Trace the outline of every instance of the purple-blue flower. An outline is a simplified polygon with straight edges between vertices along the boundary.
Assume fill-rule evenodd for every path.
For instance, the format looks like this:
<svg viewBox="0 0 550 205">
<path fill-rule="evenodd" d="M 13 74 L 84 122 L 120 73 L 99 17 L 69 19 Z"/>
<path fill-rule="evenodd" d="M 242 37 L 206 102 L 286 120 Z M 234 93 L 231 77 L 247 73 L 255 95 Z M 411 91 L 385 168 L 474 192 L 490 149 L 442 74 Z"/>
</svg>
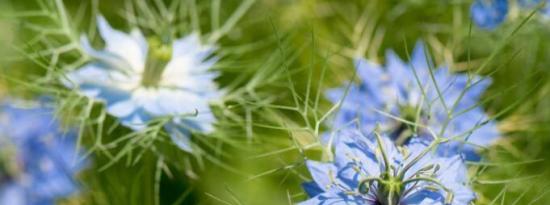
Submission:
<svg viewBox="0 0 550 205">
<path fill-rule="evenodd" d="M 54 119 L 50 109 L 42 108 L 22 109 L 14 105 L 4 104 L 0 113 L 0 204 L 19 205 L 46 205 L 55 204 L 56 200 L 75 194 L 79 190 L 74 175 L 83 167 L 83 163 L 76 163 L 77 157 L 75 138 L 75 134 L 71 132 L 65 133 L 60 131 L 58 124 Z"/>
<path fill-rule="evenodd" d="M 299 204 L 302 205 L 361 205 L 398 204 L 403 205 L 422 204 L 441 205 L 445 204 L 466 205 L 475 199 L 475 193 L 468 187 L 467 172 L 464 163 L 460 156 L 443 157 L 433 152 L 434 144 L 428 145 L 423 140 L 416 140 L 402 147 L 397 147 L 386 137 L 379 136 L 372 132 L 370 137 L 362 136 L 361 132 L 352 128 L 339 132 L 335 139 L 334 160 L 330 162 L 307 161 L 306 165 L 314 181 L 304 184 L 304 189 L 311 198 Z"/>
<path fill-rule="evenodd" d="M 476 148 L 489 146 L 499 135 L 495 122 L 489 118 L 479 105 L 480 97 L 485 89 L 490 85 L 492 80 L 475 75 L 453 73 L 446 67 L 435 68 L 424 47 L 423 43 L 418 43 L 412 53 L 410 62 L 404 62 L 392 51 L 387 52 L 385 65 L 379 65 L 364 59 L 356 59 L 357 75 L 362 82 L 350 84 L 349 91 L 347 85 L 339 88 L 329 90 L 326 95 L 332 103 L 341 103 L 339 111 L 336 115 L 332 126 L 337 129 L 352 125 L 356 125 L 366 133 L 373 129 L 379 124 L 382 130 L 399 145 L 406 144 L 414 136 L 431 140 L 433 133 L 440 137 L 453 139 L 444 145 L 445 149 L 439 149 L 446 155 L 451 155 L 461 151 L 470 160 L 474 160 Z"/>
<path fill-rule="evenodd" d="M 540 8 L 539 12 L 546 17 L 550 17 L 550 0 L 518 0 L 518 4 L 523 8 L 528 9 L 532 9 L 536 7 L 543 2 L 545 2 L 546 6 L 545 4 L 542 8 Z"/>
<path fill-rule="evenodd" d="M 499 25 L 506 19 L 508 12 L 508 0 L 475 0 L 471 7 L 471 16 L 474 23 L 478 26 L 485 29 L 494 29 Z"/>
<path fill-rule="evenodd" d="M 220 99 L 222 94 L 214 81 L 218 74 L 210 71 L 217 60 L 213 55 L 214 46 L 202 44 L 200 38 L 197 34 L 191 34 L 181 39 L 159 38 L 145 38 L 139 30 L 135 29 L 129 34 L 113 29 L 103 17 L 98 17 L 99 32 L 105 43 L 104 49 L 98 50 L 92 47 L 86 37 L 82 37 L 82 45 L 86 53 L 92 58 L 91 62 L 67 74 L 66 85 L 93 99 L 104 102 L 108 113 L 118 118 L 122 124 L 137 131 L 144 129 L 151 120 L 162 118 L 169 118 L 170 122 L 166 124 L 165 129 L 170 135 L 174 143 L 186 151 L 192 151 L 190 140 L 190 133 L 195 132 L 207 133 L 213 130 L 213 125 L 216 120 L 211 110 L 209 103 Z"/>
<path fill-rule="evenodd" d="M 472 4 L 470 9 L 471 15 L 473 21 L 478 27 L 486 29 L 493 29 L 497 27 L 506 19 L 509 9 L 509 5 L 508 0 L 475 0 Z M 543 2 L 547 4 L 543 6 L 543 7 L 539 9 L 539 12 L 546 17 L 550 16 L 550 1 L 546 0 L 517 0 L 518 4 L 521 9 L 533 9 Z"/>
</svg>

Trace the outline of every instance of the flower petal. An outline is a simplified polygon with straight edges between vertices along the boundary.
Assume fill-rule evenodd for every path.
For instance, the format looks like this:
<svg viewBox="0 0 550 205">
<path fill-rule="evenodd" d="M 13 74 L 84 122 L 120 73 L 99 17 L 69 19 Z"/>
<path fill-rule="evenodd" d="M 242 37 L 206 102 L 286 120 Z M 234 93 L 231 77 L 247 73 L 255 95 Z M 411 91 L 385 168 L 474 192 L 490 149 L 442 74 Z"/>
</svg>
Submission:
<svg viewBox="0 0 550 205">
<path fill-rule="evenodd" d="M 174 143 L 181 149 L 188 152 L 192 152 L 193 150 L 191 145 L 190 134 L 189 132 L 184 129 L 178 129 L 175 125 L 171 124 L 166 124 L 165 127 L 171 138 Z"/>
<path fill-rule="evenodd" d="M 507 0 L 475 0 L 471 7 L 471 16 L 474 23 L 481 28 L 488 29 L 494 29 L 504 21 L 508 13 L 508 4 Z"/>
<path fill-rule="evenodd" d="M 148 45 L 147 47 L 146 41 L 143 36 L 139 31 L 134 31 L 131 36 L 127 34 L 114 29 L 111 27 L 104 17 L 99 16 L 97 20 L 99 31 L 106 44 L 105 50 L 118 56 L 125 60 L 131 67 L 127 68 L 141 74 L 144 68 Z"/>
<path fill-rule="evenodd" d="M 338 182 L 336 181 L 337 175 L 336 177 L 337 171 L 337 170 L 335 166 L 329 163 L 322 163 L 314 161 L 309 160 L 305 162 L 308 169 L 312 176 L 312 177 L 316 184 L 318 184 L 320 188 L 326 191 L 328 191 L 334 188 Z"/>
</svg>

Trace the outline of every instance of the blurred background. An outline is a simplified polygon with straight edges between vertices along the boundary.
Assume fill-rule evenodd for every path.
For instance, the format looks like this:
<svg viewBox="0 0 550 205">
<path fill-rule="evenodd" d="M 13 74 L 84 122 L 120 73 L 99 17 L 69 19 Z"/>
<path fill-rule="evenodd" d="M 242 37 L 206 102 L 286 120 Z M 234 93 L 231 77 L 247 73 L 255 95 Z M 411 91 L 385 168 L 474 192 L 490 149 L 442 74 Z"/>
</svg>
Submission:
<svg viewBox="0 0 550 205">
<path fill-rule="evenodd" d="M 304 159 L 323 159 L 324 152 L 314 141 L 326 128 L 319 118 L 329 111 L 331 104 L 321 95 L 326 89 L 336 87 L 353 78 L 353 57 L 362 56 L 383 64 L 386 50 L 394 49 L 404 60 L 418 39 L 427 44 L 437 64 L 448 64 L 453 71 L 462 72 L 483 67 L 482 74 L 494 80 L 482 99 L 484 110 L 497 120 L 503 137 L 483 154 L 486 160 L 469 166 L 472 183 L 478 195 L 477 204 L 546 204 L 549 200 L 550 162 L 546 160 L 550 152 L 550 104 L 550 19 L 537 13 L 530 17 L 531 10 L 517 9 L 516 1 L 510 1 L 510 12 L 503 24 L 492 30 L 479 28 L 470 21 L 470 0 L 256 0 L 252 6 L 227 34 L 218 41 L 220 61 L 216 66 L 222 73 L 216 82 L 234 94 L 218 111 L 218 116 L 234 116 L 221 119 L 213 136 L 205 140 L 205 154 L 198 156 L 182 153 L 172 146 L 159 144 L 159 152 L 147 150 L 138 161 L 126 156 L 116 162 L 100 150 L 89 155 L 90 165 L 78 175 L 81 192 L 67 199 L 59 200 L 59 204 L 156 204 L 237 204 L 294 204 L 307 198 L 300 185 L 311 178 L 303 165 Z M 117 29 L 128 31 L 136 24 L 129 23 L 128 12 L 132 7 L 136 17 L 148 18 L 147 10 L 162 13 L 161 5 L 171 5 L 174 1 L 160 0 L 129 1 L 73 0 L 56 1 L 28 0 L 0 0 L 0 7 L 0 67 L 1 71 L 0 86 L 2 95 L 30 98 L 46 94 L 65 98 L 59 103 L 74 100 L 63 88 L 48 81 L 53 72 L 81 59 L 78 50 L 63 50 L 63 46 L 82 34 L 95 35 L 94 15 L 101 14 Z M 193 24 L 193 18 L 183 17 L 173 23 L 181 36 L 198 27 L 207 34 L 215 23 L 213 12 L 223 20 L 228 19 L 243 2 L 238 0 L 210 1 L 180 0 L 181 5 L 201 19 Z M 102 106 L 94 105 L 93 112 L 82 120 L 82 107 L 76 106 L 72 109 L 59 109 L 58 116 L 68 126 L 84 125 L 91 131 L 100 124 L 109 126 L 116 120 L 110 117 L 97 121 Z M 102 137 L 105 144 L 129 133 L 126 128 L 116 128 Z M 86 131 L 82 138 L 83 147 L 90 150 L 97 146 L 94 134 Z M 66 15 L 70 26 L 64 28 L 62 23 L 48 17 Z M 35 56 L 30 54 L 51 49 L 56 52 Z M 140 27 L 146 35 L 152 35 L 155 29 Z M 112 148 L 114 153 L 120 153 L 124 146 Z M 320 96 L 313 101 L 309 96 Z M 160 22 L 166 17 L 158 15 Z"/>
</svg>

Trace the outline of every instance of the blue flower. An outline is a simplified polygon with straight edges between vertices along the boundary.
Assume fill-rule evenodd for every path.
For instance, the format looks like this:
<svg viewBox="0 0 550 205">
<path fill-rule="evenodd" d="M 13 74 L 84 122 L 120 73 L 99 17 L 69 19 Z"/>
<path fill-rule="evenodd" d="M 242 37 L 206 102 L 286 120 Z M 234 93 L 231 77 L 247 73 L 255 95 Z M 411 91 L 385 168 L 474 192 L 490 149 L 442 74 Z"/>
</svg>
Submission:
<svg viewBox="0 0 550 205">
<path fill-rule="evenodd" d="M 539 11 L 542 15 L 546 17 L 550 17 L 550 0 L 518 0 L 518 2 L 519 6 L 520 6 L 527 9 L 532 9 L 536 7 L 541 3 L 545 1 L 546 5 L 543 6 Z"/>
<path fill-rule="evenodd" d="M 473 22 L 478 26 L 482 28 L 489 29 L 494 29 L 499 25 L 505 20 L 508 13 L 508 4 L 507 0 L 475 0 L 471 7 L 471 14 Z"/>
<path fill-rule="evenodd" d="M 475 0 L 471 7 L 471 16 L 473 21 L 478 27 L 486 29 L 493 29 L 499 26 L 506 18 L 508 13 L 509 7 L 508 0 Z M 548 17 L 550 16 L 550 5 L 549 0 L 518 0 L 518 4 L 520 8 L 527 9 L 533 9 L 543 2 L 547 4 L 538 10 L 543 16 Z"/>
<path fill-rule="evenodd" d="M 172 40 L 152 38 L 146 39 L 139 30 L 134 30 L 128 34 L 113 29 L 103 17 L 98 17 L 99 32 L 105 43 L 105 49 L 97 50 L 92 47 L 86 37 L 82 37 L 82 45 L 86 53 L 93 58 L 91 62 L 78 69 L 67 74 L 67 80 L 66 85 L 93 99 L 104 102 L 108 113 L 118 118 L 122 124 L 137 131 L 144 129 L 151 120 L 162 118 L 170 118 L 170 122 L 166 124 L 165 129 L 170 135 L 175 144 L 185 151 L 192 151 L 190 140 L 190 135 L 192 131 L 207 133 L 213 130 L 213 125 L 216 121 L 209 105 L 210 102 L 221 98 L 222 93 L 214 82 L 217 74 L 208 70 L 216 63 L 216 58 L 212 57 L 215 48 L 210 45 L 202 45 L 198 34 L 192 34 L 180 39 Z"/>
<path fill-rule="evenodd" d="M 363 137 L 360 131 L 351 129 L 341 131 L 335 140 L 334 161 L 329 163 L 308 160 L 306 164 L 314 181 L 305 184 L 304 188 L 311 198 L 299 204 L 304 205 L 330 205 L 399 204 L 442 204 L 466 205 L 475 199 L 475 194 L 467 185 L 467 171 L 461 156 L 441 157 L 430 150 L 437 144 L 426 145 L 420 140 L 416 140 L 405 146 L 398 148 L 386 137 L 377 136 Z"/>
<path fill-rule="evenodd" d="M 75 149 L 75 133 L 64 133 L 59 130 L 58 123 L 54 120 L 50 110 L 45 108 L 21 109 L 12 105 L 4 104 L 0 116 L 0 204 L 21 205 L 45 205 L 54 204 L 57 199 L 70 196 L 78 191 L 78 186 L 74 178 L 75 173 L 81 169 L 84 163 L 74 163 L 78 156 Z"/>
<path fill-rule="evenodd" d="M 334 103 L 341 103 L 340 111 L 336 114 L 333 126 L 338 129 L 349 125 L 356 124 L 366 133 L 374 129 L 379 123 L 382 130 L 388 134 L 399 145 L 405 144 L 414 136 L 431 140 L 434 133 L 439 137 L 451 138 L 452 140 L 445 144 L 446 148 L 441 150 L 450 156 L 460 150 L 470 160 L 476 160 L 475 148 L 489 146 L 500 135 L 494 122 L 489 119 L 479 104 L 479 97 L 490 84 L 492 80 L 474 75 L 452 73 L 446 66 L 435 69 L 424 48 L 423 43 L 417 43 L 409 63 L 404 62 L 392 51 L 388 51 L 385 66 L 378 65 L 365 59 L 356 59 L 357 74 L 362 82 L 358 84 L 351 84 L 348 91 L 347 86 L 329 90 L 327 94 L 328 99 Z"/>
</svg>

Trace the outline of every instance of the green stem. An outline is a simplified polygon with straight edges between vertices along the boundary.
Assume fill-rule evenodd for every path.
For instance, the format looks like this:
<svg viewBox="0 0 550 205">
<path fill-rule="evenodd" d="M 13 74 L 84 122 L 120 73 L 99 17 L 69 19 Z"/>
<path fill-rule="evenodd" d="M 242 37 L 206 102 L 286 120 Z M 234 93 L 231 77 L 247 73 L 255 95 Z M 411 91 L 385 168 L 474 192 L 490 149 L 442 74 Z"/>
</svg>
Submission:
<svg viewBox="0 0 550 205">
<path fill-rule="evenodd" d="M 374 133 L 377 139 L 377 143 L 381 151 L 382 156 L 385 164 L 385 171 L 386 173 L 390 173 L 390 164 L 385 151 L 383 145 L 382 140 L 380 135 L 379 135 L 377 130 L 375 130 Z"/>
</svg>

